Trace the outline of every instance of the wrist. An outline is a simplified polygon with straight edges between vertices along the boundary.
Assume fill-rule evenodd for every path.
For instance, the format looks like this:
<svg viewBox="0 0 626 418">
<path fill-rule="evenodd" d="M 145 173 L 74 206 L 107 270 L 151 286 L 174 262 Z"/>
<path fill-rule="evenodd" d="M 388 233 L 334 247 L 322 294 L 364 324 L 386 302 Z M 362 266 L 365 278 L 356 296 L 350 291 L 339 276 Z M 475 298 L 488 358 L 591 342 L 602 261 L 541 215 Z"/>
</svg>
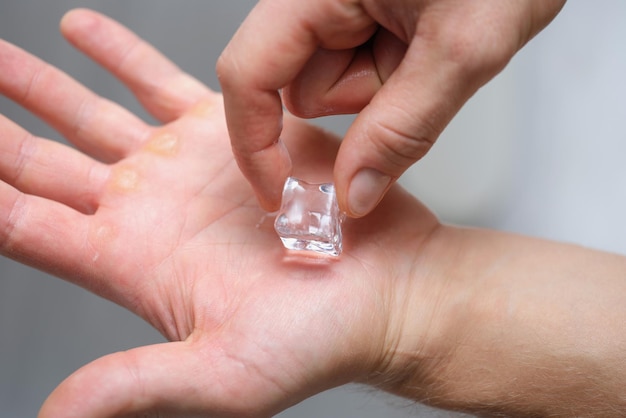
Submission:
<svg viewBox="0 0 626 418">
<path fill-rule="evenodd" d="M 601 415 L 626 409 L 621 382 L 626 378 L 626 342 L 622 325 L 626 315 L 621 296 L 626 292 L 626 258 L 568 245 L 494 232 L 441 227 L 423 248 L 410 281 L 397 297 L 403 307 L 391 317 L 390 333 L 380 378 L 372 383 L 387 391 L 435 406 L 476 413 L 516 415 Z"/>
<path fill-rule="evenodd" d="M 388 304 L 389 308 L 385 340 L 376 369 L 368 377 L 366 383 L 388 392 L 415 400 L 437 405 L 436 397 L 446 397 L 441 391 L 439 379 L 443 370 L 447 369 L 453 355 L 458 325 L 464 320 L 462 310 L 457 306 L 465 303 L 458 299 L 463 295 L 453 294 L 452 270 L 455 264 L 454 256 L 455 250 L 449 243 L 450 227 L 437 225 L 427 237 L 412 248 L 405 249 L 415 254 L 411 264 L 404 273 L 392 281 Z"/>
</svg>

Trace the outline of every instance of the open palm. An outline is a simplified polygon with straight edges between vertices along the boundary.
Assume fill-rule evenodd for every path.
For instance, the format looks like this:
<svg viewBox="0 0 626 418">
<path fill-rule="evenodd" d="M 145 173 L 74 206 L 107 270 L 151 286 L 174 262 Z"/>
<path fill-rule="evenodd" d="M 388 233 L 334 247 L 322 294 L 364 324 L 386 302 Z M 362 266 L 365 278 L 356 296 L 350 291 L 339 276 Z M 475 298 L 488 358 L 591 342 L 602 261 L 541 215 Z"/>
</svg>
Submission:
<svg viewBox="0 0 626 418">
<path fill-rule="evenodd" d="M 118 106 L 98 96 L 64 74 L 10 44 L 0 42 L 0 91 L 52 124 L 79 150 L 32 136 L 8 120 L 0 118 L 0 249 L 5 255 L 60 276 L 130 309 L 161 331 L 170 342 L 113 354 L 84 367 L 59 386 L 42 408 L 42 417 L 103 417 L 139 413 L 222 416 L 269 416 L 321 390 L 352 381 L 365 381 L 385 369 L 389 347 L 397 336 L 389 326 L 402 292 L 417 286 L 410 283 L 423 247 L 439 222 L 413 198 L 397 187 L 367 220 L 346 222 L 344 253 L 338 261 L 287 254 L 256 202 L 251 188 L 238 170 L 231 153 L 220 96 L 208 90 L 120 25 L 90 11 L 71 12 L 61 24 L 66 38 L 122 80 L 163 126 L 150 126 Z M 338 143 L 331 135 L 294 119 L 288 119 L 283 133 L 299 177 L 313 181 L 329 180 Z"/>
</svg>

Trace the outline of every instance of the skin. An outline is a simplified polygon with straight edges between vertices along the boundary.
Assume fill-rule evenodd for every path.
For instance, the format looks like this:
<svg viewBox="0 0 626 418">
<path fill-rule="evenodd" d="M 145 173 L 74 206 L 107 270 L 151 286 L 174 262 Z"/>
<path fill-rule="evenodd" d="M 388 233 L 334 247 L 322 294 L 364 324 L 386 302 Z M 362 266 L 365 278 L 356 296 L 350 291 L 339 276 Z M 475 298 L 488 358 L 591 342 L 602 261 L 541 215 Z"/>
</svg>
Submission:
<svg viewBox="0 0 626 418">
<path fill-rule="evenodd" d="M 62 382 L 41 408 L 40 418 L 151 416 L 269 417 L 320 391 L 349 382 L 359 382 L 440 407 L 491 415 L 624 415 L 626 404 L 622 383 L 626 377 L 625 294 L 626 260 L 620 256 L 514 235 L 442 225 L 424 206 L 396 185 L 365 221 L 346 221 L 344 254 L 338 259 L 316 258 L 286 252 L 256 202 L 254 192 L 238 168 L 230 149 L 221 98 L 183 72 L 125 28 L 103 16 L 87 10 L 75 10 L 63 19 L 61 27 L 66 39 L 121 79 L 162 125 L 151 127 L 115 104 L 100 98 L 65 74 L 12 45 L 0 41 L 0 91 L 59 129 L 77 150 L 33 136 L 5 118 L 0 119 L 0 253 L 59 276 L 131 310 L 158 329 L 170 342 L 112 354 L 86 365 Z M 283 136 L 299 174 L 320 182 L 330 178 L 339 140 L 296 119 L 286 118 Z"/>
<path fill-rule="evenodd" d="M 373 210 L 394 181 L 412 164 L 426 154 L 444 128 L 467 100 L 483 85 L 501 71 L 516 52 L 553 19 L 564 4 L 564 0 L 485 1 L 449 0 L 318 0 L 261 0 L 251 12 L 218 60 L 217 71 L 223 91 L 231 141 L 238 163 L 255 190 L 262 206 L 270 211 L 278 208 L 282 184 L 295 165 L 290 159 L 282 141 L 282 104 L 294 114 L 307 118 L 334 114 L 359 113 L 345 136 L 334 164 L 334 178 L 340 206 L 351 217 L 361 217 Z"/>
</svg>

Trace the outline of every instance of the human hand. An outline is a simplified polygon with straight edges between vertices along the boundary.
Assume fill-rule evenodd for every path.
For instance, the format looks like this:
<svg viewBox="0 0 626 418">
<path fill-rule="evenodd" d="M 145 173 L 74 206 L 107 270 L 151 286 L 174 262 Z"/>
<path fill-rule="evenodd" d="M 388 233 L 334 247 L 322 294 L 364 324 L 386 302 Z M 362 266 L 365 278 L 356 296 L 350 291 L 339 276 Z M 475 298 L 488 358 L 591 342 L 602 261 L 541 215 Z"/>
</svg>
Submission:
<svg viewBox="0 0 626 418">
<path fill-rule="evenodd" d="M 0 253 L 57 275 L 130 309 L 161 331 L 171 342 L 108 355 L 82 368 L 60 385 L 43 405 L 40 417 L 185 416 L 269 416 L 319 391 L 351 381 L 365 382 L 424 403 L 485 414 L 560 416 L 624 415 L 623 381 L 626 377 L 625 322 L 626 262 L 624 257 L 507 234 L 441 226 L 429 211 L 395 185 L 365 222 L 346 222 L 344 252 L 338 261 L 287 256 L 268 221 L 257 226 L 263 213 L 256 206 L 253 191 L 238 170 L 229 148 L 221 99 L 119 25 L 93 12 L 77 11 L 65 17 L 61 28 L 68 39 L 122 80 L 163 126 L 151 127 L 118 106 L 99 97 L 64 74 L 14 46 L 0 41 L 0 91 L 47 121 L 83 152 L 32 136 L 5 118 L 0 118 Z M 283 138 L 295 162 L 295 174 L 313 181 L 329 180 L 338 143 L 336 137 L 286 117 Z"/>
<path fill-rule="evenodd" d="M 51 124 L 81 151 L 31 135 L 4 117 L 0 119 L 0 253 L 52 273 L 130 309 L 155 327 L 171 342 L 108 355 L 79 370 L 58 387 L 43 406 L 40 417 L 105 417 L 145 413 L 214 416 L 269 416 L 317 392 L 350 381 L 368 381 L 393 369 L 386 347 L 398 345 L 397 329 L 390 325 L 407 295 L 431 281 L 428 277 L 414 282 L 416 259 L 425 255 L 429 236 L 440 227 L 436 219 L 412 197 L 395 187 L 368 223 L 346 223 L 344 253 L 339 261 L 288 257 L 268 221 L 257 226 L 263 214 L 232 157 L 220 97 L 184 73 L 121 26 L 91 11 L 74 11 L 64 18 L 61 29 L 68 40 L 116 75 L 163 125 L 153 128 L 117 105 L 97 96 L 65 74 L 10 44 L 0 41 L 0 91 Z M 297 120 L 286 120 L 284 138 L 298 167 L 295 174 L 311 181 L 329 180 L 338 140 Z M 419 305 L 425 319 L 436 299 L 419 290 L 426 302 Z M 411 330 L 425 340 L 427 319 L 423 329 Z"/>
<path fill-rule="evenodd" d="M 233 147 L 240 167 L 256 191 L 262 205 L 269 210 L 277 209 L 281 188 L 293 165 L 280 140 L 282 112 L 280 88 L 284 105 L 294 114 L 305 117 L 360 112 L 344 139 L 334 165 L 334 178 L 341 208 L 350 216 L 357 217 L 367 214 L 375 207 L 393 182 L 412 164 L 425 154 L 454 115 L 477 90 L 501 70 L 515 53 L 553 18 L 564 4 L 564 0 L 482 1 L 448 0 L 429 1 L 417 0 L 354 1 L 332 0 L 315 1 L 261 0 L 249 15 L 221 56 L 217 68 L 224 95 L 229 130 Z"/>
</svg>

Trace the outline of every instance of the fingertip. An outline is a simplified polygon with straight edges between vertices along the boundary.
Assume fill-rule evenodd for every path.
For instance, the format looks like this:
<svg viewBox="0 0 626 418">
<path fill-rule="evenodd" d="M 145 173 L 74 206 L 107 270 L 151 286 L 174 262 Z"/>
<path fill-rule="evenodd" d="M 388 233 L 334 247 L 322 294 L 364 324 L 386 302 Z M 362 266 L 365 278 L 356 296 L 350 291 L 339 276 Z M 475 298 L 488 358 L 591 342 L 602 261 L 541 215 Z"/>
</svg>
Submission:
<svg viewBox="0 0 626 418">
<path fill-rule="evenodd" d="M 282 197 L 283 187 L 286 180 L 290 173 L 281 171 L 280 173 L 271 173 L 273 174 L 277 174 L 276 177 L 268 178 L 260 183 L 258 177 L 250 181 L 254 189 L 257 200 L 261 208 L 268 213 L 272 213 L 278 211 L 282 203 Z"/>
<path fill-rule="evenodd" d="M 100 358 L 80 368 L 67 378 L 51 393 L 42 406 L 39 418 L 81 418 L 87 416 L 97 418 L 108 416 L 117 416 L 131 404 L 140 400 L 142 382 L 136 377 L 141 375 L 142 364 L 135 353 L 140 352 L 143 348 L 110 354 Z"/>
<path fill-rule="evenodd" d="M 278 211 L 280 208 L 282 199 L 280 194 L 274 193 L 273 192 L 271 196 L 267 193 L 261 191 L 257 191 L 256 194 L 257 199 L 261 208 L 268 213 L 272 213 Z"/>
<path fill-rule="evenodd" d="M 252 187 L 261 208 L 269 212 L 273 212 L 279 209 L 281 204 L 283 187 L 286 179 L 291 175 L 292 168 L 292 164 L 289 152 L 283 141 L 280 139 L 264 149 L 254 152 L 238 152 L 233 148 L 235 158 L 242 173 Z"/>
<path fill-rule="evenodd" d="M 392 177 L 377 170 L 372 168 L 361 168 L 353 177 L 349 184 L 342 200 L 342 209 L 349 217 L 356 218 L 361 218 L 373 211 L 383 198 L 385 194 L 392 184 L 393 180 Z"/>
<path fill-rule="evenodd" d="M 91 10 L 83 8 L 76 8 L 68 11 L 63 15 L 60 21 L 60 25 L 62 29 L 69 27 L 77 21 L 83 20 L 93 14 Z"/>
<path fill-rule="evenodd" d="M 62 28 L 68 25 L 69 23 L 73 18 L 76 14 L 81 12 L 82 8 L 73 8 L 75 9 L 71 9 L 65 13 L 62 17 L 60 21 L 60 25 Z"/>
<path fill-rule="evenodd" d="M 74 34 L 92 26 L 96 23 L 97 15 L 94 11 L 84 8 L 76 8 L 65 13 L 60 22 L 60 29 L 62 34 L 67 38 L 72 38 Z"/>
<path fill-rule="evenodd" d="M 189 376 L 198 361 L 194 352 L 182 342 L 175 342 L 142 347 L 111 354 L 98 359 L 76 371 L 66 379 L 51 393 L 42 406 L 38 418 L 82 418 L 86 417 L 99 418 L 118 416 L 139 416 L 148 411 L 156 411 L 173 405 L 176 410 L 177 400 L 182 407 L 185 401 L 199 405 L 203 400 L 193 396 L 197 394 L 183 376 Z M 184 398 L 185 394 L 190 394 L 188 398 Z"/>
</svg>

